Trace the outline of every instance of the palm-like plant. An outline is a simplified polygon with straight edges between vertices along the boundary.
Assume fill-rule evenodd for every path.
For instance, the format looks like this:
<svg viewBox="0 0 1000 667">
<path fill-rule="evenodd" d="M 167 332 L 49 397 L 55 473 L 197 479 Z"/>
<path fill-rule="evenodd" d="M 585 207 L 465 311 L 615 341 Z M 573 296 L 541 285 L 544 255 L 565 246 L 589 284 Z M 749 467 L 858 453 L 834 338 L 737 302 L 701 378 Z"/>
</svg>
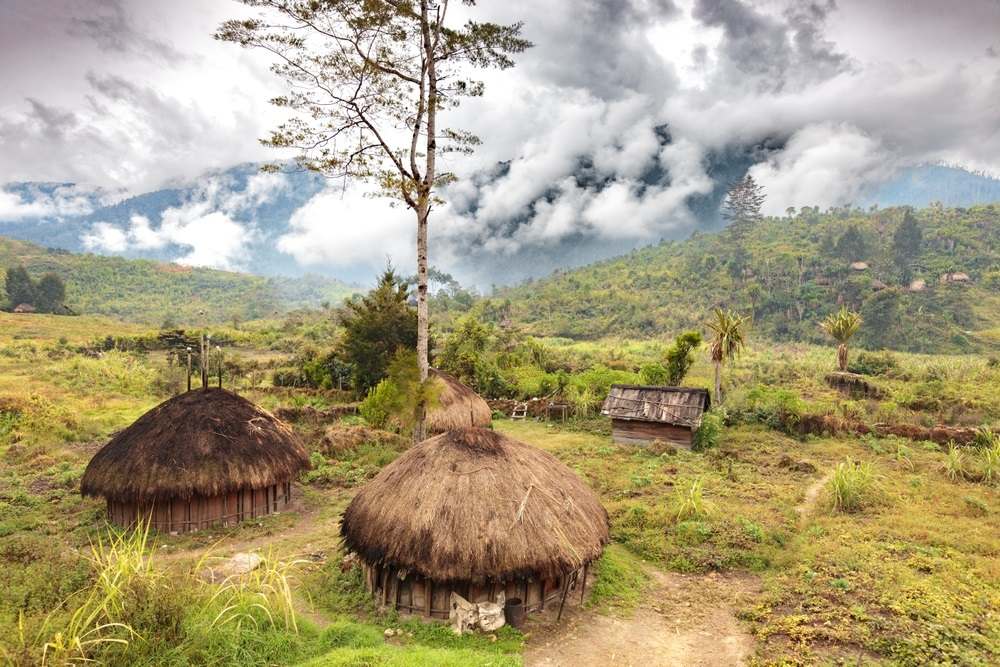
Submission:
<svg viewBox="0 0 1000 667">
<path fill-rule="evenodd" d="M 715 308 L 714 313 L 714 319 L 707 324 L 711 334 L 710 346 L 711 356 L 715 369 L 715 403 L 721 403 L 721 368 L 723 363 L 731 361 L 737 357 L 745 346 L 745 327 L 749 319 L 732 311 Z"/>
<path fill-rule="evenodd" d="M 859 313 L 848 310 L 844 305 L 839 311 L 828 316 L 821 323 L 821 328 L 838 342 L 838 366 L 840 371 L 846 371 L 848 360 L 848 343 L 863 323 L 863 319 Z"/>
</svg>

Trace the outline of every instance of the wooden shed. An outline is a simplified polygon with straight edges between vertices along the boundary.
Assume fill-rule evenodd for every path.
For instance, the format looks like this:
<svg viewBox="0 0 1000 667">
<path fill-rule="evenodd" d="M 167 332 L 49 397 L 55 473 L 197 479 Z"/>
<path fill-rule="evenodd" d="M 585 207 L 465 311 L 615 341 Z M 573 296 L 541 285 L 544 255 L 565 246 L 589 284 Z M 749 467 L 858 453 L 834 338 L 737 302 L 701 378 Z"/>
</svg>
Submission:
<svg viewBox="0 0 1000 667">
<path fill-rule="evenodd" d="M 521 599 L 528 613 L 564 600 L 573 584 L 585 582 L 587 566 L 601 554 L 609 539 L 609 518 L 596 495 L 572 470 L 549 453 L 485 428 L 455 429 L 419 443 L 394 460 L 360 490 L 342 515 L 341 532 L 347 547 L 360 558 L 367 586 L 380 603 L 404 612 L 448 619 L 452 591 L 472 602 L 498 602 L 501 596 Z"/>
<path fill-rule="evenodd" d="M 195 389 L 169 399 L 141 416 L 136 422 L 113 437 L 90 461 L 81 480 L 81 493 L 86 496 L 100 496 L 106 498 L 109 521 L 125 526 L 133 525 L 139 518 L 150 521 L 150 528 L 165 532 L 189 532 L 215 525 L 226 525 L 280 511 L 291 503 L 293 478 L 309 464 L 307 452 L 289 427 L 269 413 L 236 394 L 223 389 Z"/>
<path fill-rule="evenodd" d="M 658 439 L 680 447 L 691 448 L 694 431 L 700 426 L 703 413 L 710 408 L 710 395 L 707 389 L 679 387 L 631 385 L 613 385 L 602 407 L 602 414 L 611 417 L 613 440 L 618 443 L 645 444 Z"/>
</svg>

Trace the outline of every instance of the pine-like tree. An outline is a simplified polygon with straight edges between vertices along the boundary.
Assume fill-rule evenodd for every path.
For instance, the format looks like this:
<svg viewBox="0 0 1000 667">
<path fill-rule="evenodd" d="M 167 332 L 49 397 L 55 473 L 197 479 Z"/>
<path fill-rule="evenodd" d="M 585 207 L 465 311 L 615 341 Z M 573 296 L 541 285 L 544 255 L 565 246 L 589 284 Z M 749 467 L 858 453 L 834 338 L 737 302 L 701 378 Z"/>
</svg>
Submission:
<svg viewBox="0 0 1000 667">
<path fill-rule="evenodd" d="M 66 294 L 65 284 L 59 276 L 53 273 L 46 273 L 39 281 L 35 290 L 36 296 L 36 308 L 41 312 L 52 313 L 62 312 Z"/>
<path fill-rule="evenodd" d="M 35 305 L 36 298 L 36 287 L 26 269 L 22 266 L 8 268 L 6 272 L 6 291 L 10 307 L 12 308 L 22 304 L 26 304 Z"/>
<path fill-rule="evenodd" d="M 904 284 L 908 284 L 912 278 L 912 270 L 913 262 L 919 257 L 922 241 L 922 231 L 911 211 L 907 209 L 901 222 L 894 233 L 892 243 L 893 259 L 900 273 L 901 279 Z"/>
<path fill-rule="evenodd" d="M 353 383 L 355 389 L 361 396 L 386 376 L 387 370 L 398 349 L 415 349 L 417 336 L 417 314 L 408 304 L 408 290 L 404 281 L 390 265 L 380 277 L 377 287 L 366 295 L 347 303 L 348 313 L 342 322 L 345 332 L 343 343 L 344 359 L 353 366 Z"/>
<path fill-rule="evenodd" d="M 737 240 L 741 240 L 753 225 L 762 219 L 761 208 L 766 198 L 763 187 L 757 183 L 751 174 L 747 173 L 742 179 L 731 185 L 722 206 L 721 215 L 727 222 L 731 233 Z"/>
</svg>

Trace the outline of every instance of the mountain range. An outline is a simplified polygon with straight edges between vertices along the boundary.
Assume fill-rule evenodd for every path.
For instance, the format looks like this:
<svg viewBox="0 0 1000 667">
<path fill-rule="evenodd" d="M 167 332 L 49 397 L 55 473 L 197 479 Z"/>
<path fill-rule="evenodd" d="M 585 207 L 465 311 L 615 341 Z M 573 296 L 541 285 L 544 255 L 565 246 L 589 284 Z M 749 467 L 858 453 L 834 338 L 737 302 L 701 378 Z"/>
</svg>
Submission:
<svg viewBox="0 0 1000 667">
<path fill-rule="evenodd" d="M 315 271 L 323 275 L 309 278 L 315 284 L 333 278 L 369 282 L 373 276 L 355 271 L 305 267 L 279 245 L 282 237 L 289 232 L 292 216 L 327 186 L 322 177 L 305 171 L 266 175 L 256 164 L 244 164 L 230 169 L 210 172 L 191 182 L 133 196 L 66 183 L 17 182 L 0 186 L 0 235 L 35 243 L 46 248 L 242 271 L 268 277 L 301 277 Z M 869 187 L 855 204 L 867 206 L 925 206 L 934 201 L 961 208 L 1000 200 L 1000 179 L 950 166 L 927 165 L 900 170 L 891 180 Z M 515 256 L 491 257 L 488 249 L 469 249 L 468 260 L 477 266 L 466 274 L 478 285 L 504 285 L 616 256 L 652 241 L 609 241 L 571 237 L 554 246 L 526 246 Z M 739 177 L 748 165 L 746 156 L 719 155 L 709 170 L 718 188 L 686 202 L 704 232 L 721 227 L 718 211 L 725 189 L 725 183 Z M 587 165 L 582 161 L 578 180 L 591 178 Z M 670 175 L 650 173 L 648 179 L 668 179 Z M 600 190 L 607 183 L 592 183 L 587 186 Z M 459 267 L 441 267 L 461 276 Z"/>
</svg>

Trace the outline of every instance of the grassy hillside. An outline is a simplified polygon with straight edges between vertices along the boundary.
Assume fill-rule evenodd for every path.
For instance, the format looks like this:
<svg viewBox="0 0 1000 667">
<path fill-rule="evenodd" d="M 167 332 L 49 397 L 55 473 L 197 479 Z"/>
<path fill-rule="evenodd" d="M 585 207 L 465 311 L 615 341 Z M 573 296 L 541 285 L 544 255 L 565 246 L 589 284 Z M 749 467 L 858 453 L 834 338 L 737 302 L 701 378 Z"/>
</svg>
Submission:
<svg viewBox="0 0 1000 667">
<path fill-rule="evenodd" d="M 666 241 L 623 256 L 500 291 L 493 300 L 495 307 L 509 300 L 509 316 L 534 334 L 587 340 L 611 335 L 639 338 L 659 336 L 701 326 L 712 306 L 732 307 L 754 315 L 756 332 L 774 340 L 824 341 L 818 322 L 841 303 L 861 311 L 867 321 L 856 342 L 868 347 L 923 352 L 995 351 L 1000 348 L 1000 334 L 996 322 L 1000 307 L 1000 206 L 987 205 L 966 209 L 928 208 L 913 212 L 923 236 L 916 255 L 902 268 L 893 253 L 893 237 L 904 215 L 904 208 L 870 211 L 842 210 L 821 214 L 808 207 L 794 216 L 766 219 L 755 225 L 741 244 L 727 232 L 695 236 L 685 241 Z M 941 284 L 940 277 L 947 272 L 965 272 L 972 280 L 967 284 Z M 911 291 L 903 270 L 927 284 L 923 291 Z M 868 269 L 851 269 L 853 262 L 866 262 Z"/>
<path fill-rule="evenodd" d="M 206 321 L 213 322 L 259 318 L 301 307 L 318 306 L 324 302 L 335 303 L 350 295 L 355 289 L 338 281 L 314 277 L 296 279 L 273 278 L 145 260 L 135 260 L 86 254 L 74 254 L 61 250 L 48 249 L 26 242 L 0 237 L 0 268 L 23 264 L 34 277 L 46 272 L 53 272 L 63 277 L 67 287 L 67 304 L 77 313 L 106 315 L 129 321 L 158 324 L 168 317 L 178 323 Z"/>
</svg>

